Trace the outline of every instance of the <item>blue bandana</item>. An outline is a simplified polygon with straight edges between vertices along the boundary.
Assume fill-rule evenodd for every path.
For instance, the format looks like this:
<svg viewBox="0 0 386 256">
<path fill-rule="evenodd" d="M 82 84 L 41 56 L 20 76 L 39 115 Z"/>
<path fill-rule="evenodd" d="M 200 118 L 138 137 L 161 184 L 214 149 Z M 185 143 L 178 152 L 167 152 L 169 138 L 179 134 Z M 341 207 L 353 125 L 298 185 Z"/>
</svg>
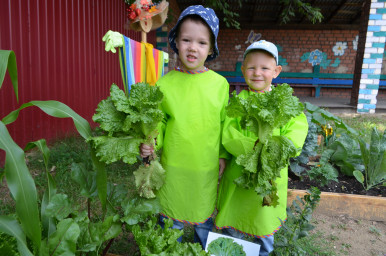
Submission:
<svg viewBox="0 0 386 256">
<path fill-rule="evenodd" d="M 219 54 L 217 43 L 217 38 L 219 30 L 219 20 L 212 8 L 206 8 L 201 5 L 193 5 L 195 6 L 190 6 L 185 9 L 181 14 L 175 26 L 171 30 L 169 34 L 169 43 L 171 48 L 178 54 L 178 50 L 175 43 L 176 35 L 176 30 L 179 24 L 183 18 L 189 15 L 197 15 L 201 17 L 206 23 L 210 28 L 215 38 L 214 42 L 214 46 L 213 53 L 207 57 L 206 62 L 215 59 Z"/>
</svg>

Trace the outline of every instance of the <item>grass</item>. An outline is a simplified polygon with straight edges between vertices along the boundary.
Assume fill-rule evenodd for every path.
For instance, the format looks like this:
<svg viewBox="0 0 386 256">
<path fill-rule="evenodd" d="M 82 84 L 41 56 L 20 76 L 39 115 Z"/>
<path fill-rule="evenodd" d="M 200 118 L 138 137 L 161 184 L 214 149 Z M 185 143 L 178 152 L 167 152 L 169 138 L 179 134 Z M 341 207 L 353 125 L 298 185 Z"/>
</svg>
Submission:
<svg viewBox="0 0 386 256">
<path fill-rule="evenodd" d="M 377 115 L 373 114 L 355 114 L 351 115 L 337 115 L 337 116 L 341 117 L 344 122 L 349 126 L 354 129 L 358 131 L 365 139 L 368 143 L 370 140 L 371 134 L 373 127 L 377 128 L 380 134 L 381 134 L 385 131 L 386 127 L 386 114 L 381 114 Z"/>
<path fill-rule="evenodd" d="M 356 114 L 351 116 L 345 115 L 341 115 L 340 117 L 351 127 L 357 130 L 370 130 L 374 127 L 377 127 L 377 129 L 383 132 L 386 128 L 386 114 L 381 115 L 361 114 Z"/>
<path fill-rule="evenodd" d="M 75 201 L 79 200 L 80 190 L 76 183 L 71 179 L 71 164 L 75 162 L 90 162 L 88 147 L 84 140 L 79 136 L 70 136 L 59 139 L 50 145 L 50 160 L 49 169 L 57 182 L 58 192 L 67 194 L 71 200 Z M 386 115 L 355 115 L 353 116 L 340 116 L 349 126 L 366 134 L 370 134 L 370 130 L 375 126 L 382 132 L 386 129 Z M 332 241 L 337 238 L 333 236 L 326 240 L 320 233 L 316 232 L 300 240 L 300 242 L 305 251 L 310 255 L 337 255 L 337 253 L 332 247 Z M 136 190 L 132 173 L 137 167 L 136 165 L 130 166 L 121 162 L 117 162 L 107 166 L 108 180 L 115 184 L 123 184 L 128 191 Z M 45 169 L 42 156 L 40 152 L 36 150 L 32 150 L 26 153 L 27 163 L 38 187 L 41 194 L 46 185 Z M 139 255 L 135 242 L 131 234 L 126 232 L 115 240 L 111 249 L 111 252 L 123 255 Z M 8 189 L 2 176 L 4 169 L 0 167 L 0 206 L 0 215 L 8 214 L 14 210 L 14 204 L 9 194 Z M 183 241 L 189 242 L 193 241 L 193 228 L 189 226 L 184 229 L 184 236 Z M 373 228 L 368 231 L 377 235 L 380 230 Z M 341 247 L 349 247 L 348 244 Z M 343 226 L 335 228 L 345 228 Z"/>
</svg>

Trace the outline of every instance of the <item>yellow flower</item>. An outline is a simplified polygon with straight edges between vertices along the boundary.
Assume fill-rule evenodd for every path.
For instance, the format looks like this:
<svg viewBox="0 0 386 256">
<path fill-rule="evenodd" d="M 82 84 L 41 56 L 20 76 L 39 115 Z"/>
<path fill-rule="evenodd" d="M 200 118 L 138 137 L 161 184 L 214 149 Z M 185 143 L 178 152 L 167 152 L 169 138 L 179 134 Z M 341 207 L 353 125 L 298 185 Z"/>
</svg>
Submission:
<svg viewBox="0 0 386 256">
<path fill-rule="evenodd" d="M 333 134 L 333 130 L 332 125 L 331 127 L 329 123 L 327 126 L 327 127 L 324 125 L 321 126 L 323 131 L 326 136 L 326 137 Z"/>
</svg>

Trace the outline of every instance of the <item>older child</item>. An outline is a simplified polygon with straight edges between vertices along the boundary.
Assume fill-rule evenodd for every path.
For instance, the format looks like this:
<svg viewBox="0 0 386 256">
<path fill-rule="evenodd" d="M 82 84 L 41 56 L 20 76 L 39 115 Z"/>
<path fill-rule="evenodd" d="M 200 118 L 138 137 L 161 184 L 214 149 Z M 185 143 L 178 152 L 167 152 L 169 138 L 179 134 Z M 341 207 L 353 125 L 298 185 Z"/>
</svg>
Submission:
<svg viewBox="0 0 386 256">
<path fill-rule="evenodd" d="M 224 124 L 222 139 L 225 149 L 232 154 L 232 158 L 223 175 L 220 186 L 219 193 L 218 208 L 219 212 L 216 218 L 216 228 L 223 229 L 225 233 L 238 238 L 243 238 L 245 234 L 255 237 L 255 241 L 261 245 L 260 255 L 267 255 L 273 250 L 274 234 L 281 226 L 279 219 L 286 220 L 287 190 L 287 186 L 288 172 L 287 168 L 282 169 L 280 173 L 281 177 L 275 180 L 277 184 L 279 200 L 279 205 L 275 207 L 262 206 L 262 197 L 257 195 L 255 191 L 242 188 L 235 185 L 234 180 L 242 175 L 242 167 L 237 165 L 235 161 L 236 157 L 251 150 L 258 138 L 250 131 L 241 129 L 240 120 L 236 118 L 231 118 L 227 117 Z M 263 93 L 271 90 L 272 79 L 277 77 L 281 71 L 281 66 L 278 65 L 278 52 L 276 46 L 270 42 L 263 40 L 251 44 L 245 52 L 243 64 L 241 69 L 246 82 L 250 89 L 242 91 L 239 95 L 244 98 L 254 93 Z M 307 121 L 305 115 L 303 114 L 291 119 L 285 126 L 275 130 L 273 135 L 280 135 L 285 136 L 291 140 L 297 148 L 301 148 L 305 140 L 308 129 Z"/>
<path fill-rule="evenodd" d="M 182 229 L 185 222 L 195 225 L 195 240 L 205 247 L 208 233 L 213 228 L 213 221 L 211 217 L 215 209 L 219 171 L 219 164 L 221 140 L 221 130 L 225 115 L 225 110 L 229 97 L 229 85 L 225 78 L 204 66 L 204 62 L 215 59 L 219 53 L 216 41 L 219 29 L 219 21 L 213 10 L 199 5 L 189 7 L 182 12 L 175 27 L 169 32 L 169 40 L 170 46 L 177 54 L 182 65 L 171 71 L 161 78 L 157 83 L 164 95 L 164 99 L 161 105 L 165 118 L 159 130 L 159 135 L 157 139 L 157 147 L 163 147 L 161 162 L 166 172 L 166 178 L 165 183 L 158 193 L 162 208 L 161 220 L 165 218 L 172 218 L 176 224 L 172 227 Z M 153 150 L 150 146 L 142 144 L 141 149 L 141 156 L 145 157 L 151 154 Z M 220 172 L 224 167 L 225 161 L 220 161 Z"/>
</svg>

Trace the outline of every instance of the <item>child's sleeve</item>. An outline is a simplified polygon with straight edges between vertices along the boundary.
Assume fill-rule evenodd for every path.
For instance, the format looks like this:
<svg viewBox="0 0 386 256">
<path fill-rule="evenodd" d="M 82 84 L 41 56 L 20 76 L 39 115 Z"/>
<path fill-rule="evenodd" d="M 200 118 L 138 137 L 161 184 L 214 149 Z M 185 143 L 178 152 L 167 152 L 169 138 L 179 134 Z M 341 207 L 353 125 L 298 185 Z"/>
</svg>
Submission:
<svg viewBox="0 0 386 256">
<path fill-rule="evenodd" d="M 297 149 L 299 150 L 297 155 L 299 155 L 300 154 L 308 132 L 308 124 L 307 119 L 304 113 L 301 114 L 293 118 L 283 127 L 282 127 L 280 132 L 282 136 L 284 136 L 291 140 L 294 144 Z"/>
</svg>

